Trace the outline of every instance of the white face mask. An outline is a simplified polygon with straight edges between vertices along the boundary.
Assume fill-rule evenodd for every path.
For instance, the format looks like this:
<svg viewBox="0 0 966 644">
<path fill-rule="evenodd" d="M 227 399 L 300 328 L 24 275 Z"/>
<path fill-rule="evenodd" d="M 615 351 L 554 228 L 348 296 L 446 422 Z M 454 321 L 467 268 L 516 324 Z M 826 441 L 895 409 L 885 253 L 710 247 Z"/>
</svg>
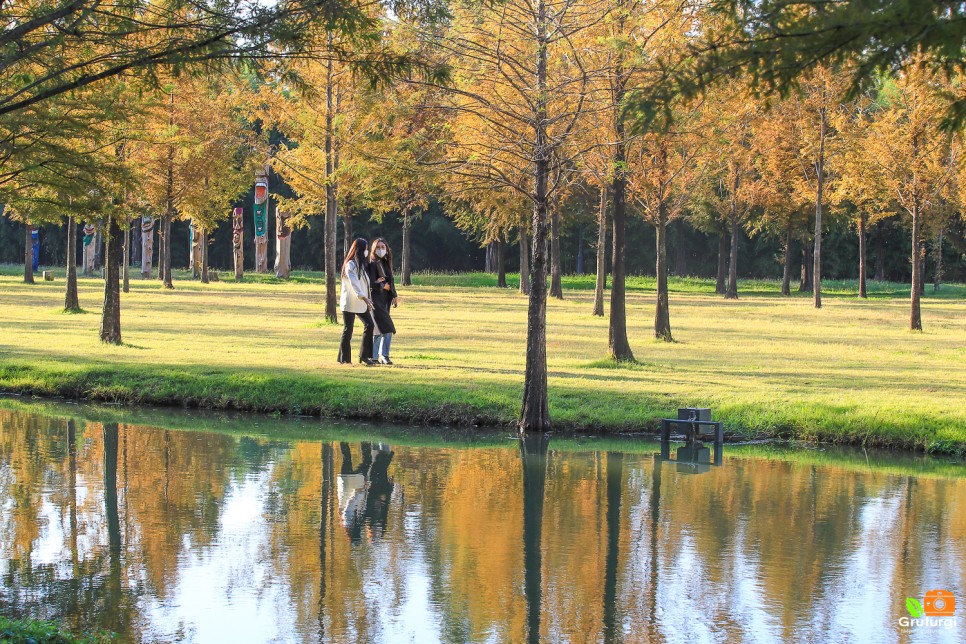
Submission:
<svg viewBox="0 0 966 644">
<path fill-rule="evenodd" d="M 387 251 L 382 248 L 378 248 L 375 252 L 376 255 L 381 258 L 385 256 Z"/>
</svg>

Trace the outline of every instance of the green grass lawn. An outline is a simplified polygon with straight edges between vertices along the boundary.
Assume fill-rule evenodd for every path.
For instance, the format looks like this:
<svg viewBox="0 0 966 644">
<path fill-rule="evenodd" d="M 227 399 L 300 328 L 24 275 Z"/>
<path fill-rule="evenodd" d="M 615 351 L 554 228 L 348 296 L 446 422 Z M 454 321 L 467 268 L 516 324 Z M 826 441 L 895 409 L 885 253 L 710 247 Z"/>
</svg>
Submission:
<svg viewBox="0 0 966 644">
<path fill-rule="evenodd" d="M 393 342 L 394 367 L 343 366 L 335 363 L 341 327 L 322 323 L 322 282 L 320 274 L 295 272 L 289 282 L 252 274 L 243 283 L 219 282 L 207 285 L 176 278 L 175 291 L 163 291 L 156 280 L 132 279 L 131 293 L 122 295 L 123 347 L 101 345 L 97 338 L 102 281 L 80 278 L 80 298 L 88 314 L 63 315 L 63 269 L 54 281 L 24 286 L 20 267 L 0 268 L 0 390 L 115 401 L 472 425 L 512 425 L 519 407 L 525 355 L 526 299 L 514 290 L 499 290 L 491 275 L 416 275 L 412 287 L 400 288 L 400 307 L 394 315 L 399 333 Z M 741 281 L 737 302 L 715 296 L 713 281 L 687 278 L 671 280 L 671 321 L 676 343 L 653 341 L 654 279 L 630 278 L 628 296 L 629 338 L 638 362 L 620 366 L 607 360 L 607 320 L 592 316 L 593 276 L 565 277 L 565 299 L 548 303 L 548 348 L 551 413 L 557 428 L 616 432 L 656 430 L 658 419 L 685 405 L 710 406 L 732 435 L 771 436 L 964 453 L 966 439 L 966 286 L 947 285 L 936 295 L 929 286 L 923 304 L 924 333 L 908 332 L 908 286 L 872 283 L 869 300 L 857 300 L 854 282 L 826 282 L 824 308 L 815 311 L 807 294 L 781 298 L 776 281 Z"/>
</svg>

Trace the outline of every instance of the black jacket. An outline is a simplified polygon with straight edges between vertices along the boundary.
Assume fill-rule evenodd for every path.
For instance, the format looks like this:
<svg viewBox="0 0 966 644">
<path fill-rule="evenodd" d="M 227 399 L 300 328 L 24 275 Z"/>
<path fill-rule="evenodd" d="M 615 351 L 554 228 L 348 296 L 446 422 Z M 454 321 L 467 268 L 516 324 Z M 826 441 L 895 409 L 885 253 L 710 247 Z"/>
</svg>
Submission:
<svg viewBox="0 0 966 644">
<path fill-rule="evenodd" d="M 379 333 L 397 333 L 391 318 L 390 311 L 393 299 L 397 297 L 392 269 L 386 260 L 382 259 L 366 263 L 366 269 L 370 280 L 372 297 L 374 306 L 373 315 Z M 377 283 L 378 278 L 382 277 L 376 262 L 381 262 L 387 281 L 383 283 Z M 388 284 L 390 288 L 386 290 L 383 284 Z"/>
</svg>

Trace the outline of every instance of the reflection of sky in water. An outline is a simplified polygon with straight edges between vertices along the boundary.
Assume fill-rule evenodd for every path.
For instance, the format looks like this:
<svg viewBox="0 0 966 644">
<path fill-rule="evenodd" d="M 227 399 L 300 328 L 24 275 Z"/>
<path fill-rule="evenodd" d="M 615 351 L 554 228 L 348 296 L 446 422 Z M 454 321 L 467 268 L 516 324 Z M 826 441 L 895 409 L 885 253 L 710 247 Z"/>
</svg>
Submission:
<svg viewBox="0 0 966 644">
<path fill-rule="evenodd" d="M 270 533 L 263 512 L 271 472 L 262 472 L 232 485 L 226 494 L 216 543 L 193 550 L 189 541 L 184 542 L 179 558 L 178 578 L 169 596 L 173 599 L 163 604 L 153 597 L 146 600 L 143 609 L 148 637 L 166 640 L 189 639 L 199 642 L 246 642 L 297 641 L 294 616 L 285 582 L 275 576 L 275 562 L 268 558 Z"/>
<path fill-rule="evenodd" d="M 323 628 L 328 642 L 517 641 L 525 636 L 521 463 L 518 450 L 480 449 L 472 456 L 458 449 L 397 447 L 388 471 L 394 482 L 383 529 L 366 504 L 367 479 L 348 485 L 340 478 L 338 442 L 332 449 L 324 581 L 319 579 L 322 479 L 318 444 L 273 443 L 272 450 L 241 455 L 236 438 L 214 435 L 202 445 L 185 443 L 196 433 L 170 433 L 171 462 L 209 473 L 186 482 L 188 469 L 171 472 L 173 498 L 152 506 L 162 490 L 134 486 L 135 469 L 118 471 L 118 505 L 121 533 L 121 579 L 133 628 L 147 641 L 246 642 L 314 642 Z M 617 627 L 625 642 L 659 639 L 669 642 L 964 642 L 964 480 L 934 480 L 922 485 L 906 476 L 796 466 L 783 463 L 735 459 L 708 475 L 685 476 L 666 466 L 656 475 L 652 460 L 629 454 L 623 461 L 617 567 Z M 605 468 L 593 466 L 587 455 L 552 452 L 544 503 L 542 621 L 544 640 L 577 642 L 602 639 L 603 572 L 591 582 L 567 577 L 589 556 L 602 568 L 608 557 Z M 33 467 L 38 480 L 27 508 L 15 500 L 13 463 L 0 424 L 0 609 L 43 606 L 66 611 L 60 584 L 73 575 L 66 460 Z M 96 441 L 79 454 L 76 478 L 77 556 L 90 587 L 107 585 L 110 563 L 103 477 L 103 453 Z M 905 614 L 905 598 L 935 588 L 949 589 L 958 596 L 960 626 L 957 630 L 923 629 L 900 635 L 897 620 Z M 503 615 L 474 604 L 497 597 L 507 600 L 515 615 Z M 585 516 L 584 523 L 552 530 L 554 520 Z M 86 615 L 95 615 L 105 598 L 93 595 L 96 606 L 79 607 Z M 499 554 L 484 549 L 482 543 L 512 544 Z M 362 532 L 347 530 L 346 516 L 357 516 Z M 319 582 L 327 587 L 319 625 Z M 481 486 L 482 477 L 497 477 L 498 485 Z M 574 623 L 595 631 L 565 632 Z M 554 471 L 573 478 L 551 481 Z M 12 543 L 22 534 L 31 535 L 26 543 Z M 777 511 L 796 513 L 787 522 Z"/>
<path fill-rule="evenodd" d="M 897 639 L 891 607 L 898 601 L 894 593 L 895 569 L 894 552 L 881 546 L 900 538 L 897 531 L 901 498 L 899 492 L 881 497 L 865 500 L 858 511 L 857 530 L 850 541 L 851 552 L 847 553 L 841 570 L 830 579 L 823 591 L 823 596 L 815 601 L 816 609 L 812 633 L 820 633 L 821 640 L 831 642 L 891 642 Z"/>
<path fill-rule="evenodd" d="M 781 627 L 779 618 L 774 609 L 780 606 L 780 601 L 770 600 L 760 580 L 762 573 L 758 554 L 755 550 L 745 551 L 734 545 L 731 552 L 725 555 L 726 564 L 730 560 L 729 578 L 735 580 L 730 590 L 725 589 L 724 593 L 729 599 L 726 609 L 731 618 L 741 625 L 746 641 L 751 642 L 769 642 L 781 637 Z M 741 521 L 733 542 L 739 544 L 747 543 L 745 538 L 746 522 Z"/>
</svg>

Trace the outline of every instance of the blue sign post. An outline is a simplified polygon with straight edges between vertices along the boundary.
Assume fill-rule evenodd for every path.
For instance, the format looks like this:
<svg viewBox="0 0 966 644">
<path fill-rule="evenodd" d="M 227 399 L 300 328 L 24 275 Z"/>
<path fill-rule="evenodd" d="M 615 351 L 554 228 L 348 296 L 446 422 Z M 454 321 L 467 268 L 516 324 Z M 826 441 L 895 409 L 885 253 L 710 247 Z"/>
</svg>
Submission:
<svg viewBox="0 0 966 644">
<path fill-rule="evenodd" d="M 40 249 L 39 230 L 35 227 L 31 229 L 32 248 L 33 246 L 32 257 L 32 270 L 35 272 L 39 270 L 39 255 Z"/>
</svg>

